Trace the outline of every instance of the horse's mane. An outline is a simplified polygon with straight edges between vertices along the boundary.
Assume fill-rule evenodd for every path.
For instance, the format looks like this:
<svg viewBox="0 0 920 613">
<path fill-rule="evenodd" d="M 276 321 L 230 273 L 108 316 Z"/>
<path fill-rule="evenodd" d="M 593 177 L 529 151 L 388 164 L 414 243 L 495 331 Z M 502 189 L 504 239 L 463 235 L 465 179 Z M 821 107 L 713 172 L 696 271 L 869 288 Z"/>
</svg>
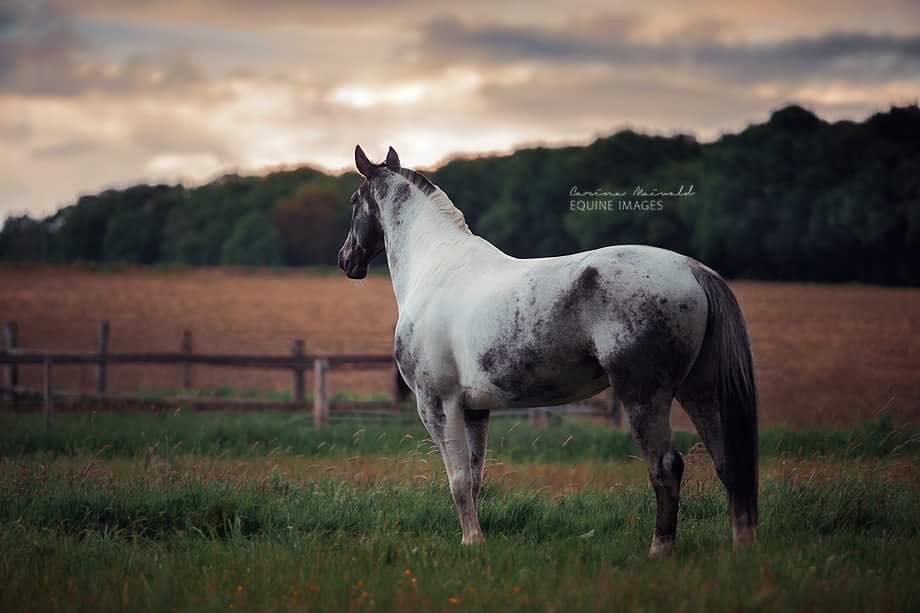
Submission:
<svg viewBox="0 0 920 613">
<path fill-rule="evenodd" d="M 397 172 L 418 188 L 428 197 L 430 202 L 434 205 L 461 229 L 470 232 L 463 213 L 454 205 L 445 192 L 444 192 L 423 175 L 413 170 L 406 168 L 399 168 Z"/>
</svg>

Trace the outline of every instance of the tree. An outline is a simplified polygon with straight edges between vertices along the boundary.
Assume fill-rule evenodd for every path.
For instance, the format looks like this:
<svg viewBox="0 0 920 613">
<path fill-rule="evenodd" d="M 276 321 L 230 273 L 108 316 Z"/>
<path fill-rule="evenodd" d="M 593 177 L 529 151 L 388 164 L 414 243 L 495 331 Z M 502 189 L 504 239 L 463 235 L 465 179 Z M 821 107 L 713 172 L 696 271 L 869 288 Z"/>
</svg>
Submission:
<svg viewBox="0 0 920 613">
<path fill-rule="evenodd" d="M 47 253 L 49 238 L 44 222 L 33 219 L 27 215 L 9 217 L 5 220 L 2 231 L 0 231 L 0 259 L 14 261 L 46 261 Z"/>
<path fill-rule="evenodd" d="M 279 266 L 282 262 L 282 246 L 278 235 L 268 216 L 260 211 L 252 211 L 239 220 L 231 233 L 224 242 L 222 249 L 222 264 L 226 265 L 249 266 Z"/>
<path fill-rule="evenodd" d="M 349 209 L 336 193 L 328 189 L 305 186 L 291 197 L 280 199 L 272 211 L 272 221 L 280 236 L 286 263 L 298 266 L 336 263 L 338 247 L 348 230 L 348 222 L 344 215 Z"/>
<path fill-rule="evenodd" d="M 688 136 L 658 137 L 625 130 L 580 147 L 522 149 L 509 155 L 452 160 L 430 174 L 462 210 L 471 229 L 516 257 L 546 256 L 615 244 L 645 243 L 672 249 L 702 260 L 727 276 L 768 279 L 865 282 L 920 285 L 920 268 L 915 264 L 920 245 L 920 111 L 912 105 L 881 112 L 862 122 L 844 121 L 828 123 L 798 105 L 777 110 L 768 121 L 702 145 Z M 0 258 L 7 260 L 173 262 L 197 265 L 278 263 L 301 265 L 332 265 L 349 225 L 348 197 L 363 179 L 354 172 L 333 176 L 305 167 L 254 177 L 228 175 L 196 188 L 142 185 L 86 196 L 46 218 L 10 217 L 0 231 Z M 693 184 L 694 197 L 669 199 L 660 211 L 570 211 L 570 188 L 630 192 L 637 186 L 670 189 Z"/>
<path fill-rule="evenodd" d="M 103 245 L 104 260 L 110 262 L 124 262 L 149 265 L 156 263 L 161 259 L 161 248 L 166 221 L 172 209 L 183 201 L 186 193 L 181 187 L 161 185 L 142 190 L 135 189 L 123 191 L 121 200 L 106 227 Z"/>
</svg>

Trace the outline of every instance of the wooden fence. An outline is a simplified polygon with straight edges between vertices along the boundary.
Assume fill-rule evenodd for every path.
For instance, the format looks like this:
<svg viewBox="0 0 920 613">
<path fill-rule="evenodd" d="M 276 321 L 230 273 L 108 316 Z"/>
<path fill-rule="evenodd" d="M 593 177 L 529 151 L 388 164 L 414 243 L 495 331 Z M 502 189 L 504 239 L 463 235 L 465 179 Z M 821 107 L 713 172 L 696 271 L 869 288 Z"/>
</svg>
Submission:
<svg viewBox="0 0 920 613">
<path fill-rule="evenodd" d="M 0 348 L 0 363 L 3 367 L 4 377 L 0 392 L 10 400 L 35 399 L 40 400 L 49 429 L 57 404 L 65 403 L 70 408 L 90 407 L 94 408 L 143 406 L 150 407 L 183 405 L 198 409 L 237 407 L 247 409 L 306 409 L 305 373 L 312 368 L 314 386 L 312 400 L 313 421 L 317 428 L 328 422 L 331 411 L 384 415 L 399 415 L 409 393 L 396 368 L 392 355 L 370 354 L 307 354 L 304 339 L 294 339 L 289 353 L 280 355 L 252 354 L 211 354 L 193 352 L 192 332 L 184 330 L 178 352 L 110 352 L 109 345 L 111 328 L 107 320 L 99 324 L 96 352 L 72 352 L 26 349 L 19 347 L 17 322 L 6 322 L 3 331 L 3 344 Z M 116 396 L 108 393 L 109 366 L 126 364 L 173 365 L 178 367 L 182 390 L 192 391 L 192 365 L 254 369 L 287 370 L 292 373 L 291 401 L 254 399 L 206 398 L 185 396 L 168 399 L 143 399 L 132 396 Z M 332 369 L 389 369 L 392 373 L 392 401 L 350 401 L 330 398 L 326 377 Z M 609 417 L 618 426 L 621 420 L 621 410 L 613 395 L 609 394 L 606 402 L 586 402 L 558 407 L 496 412 L 509 416 L 526 415 L 534 425 L 545 425 L 553 412 Z M 95 365 L 95 393 L 65 394 L 54 391 L 54 378 L 57 367 L 71 365 Z M 26 389 L 20 385 L 18 368 L 22 365 L 41 365 L 43 374 L 41 390 Z"/>
</svg>

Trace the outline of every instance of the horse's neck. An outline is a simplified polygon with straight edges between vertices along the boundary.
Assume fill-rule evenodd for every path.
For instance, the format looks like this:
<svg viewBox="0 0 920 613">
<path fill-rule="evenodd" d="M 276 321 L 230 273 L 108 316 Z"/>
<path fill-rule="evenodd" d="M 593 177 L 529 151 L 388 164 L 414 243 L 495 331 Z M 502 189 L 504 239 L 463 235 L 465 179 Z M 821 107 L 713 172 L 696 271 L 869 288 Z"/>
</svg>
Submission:
<svg viewBox="0 0 920 613">
<path fill-rule="evenodd" d="M 465 226 L 457 221 L 451 211 L 428 201 L 427 196 L 420 193 L 403 205 L 394 217 L 384 218 L 384 228 L 388 265 L 398 305 L 401 309 L 414 289 L 429 286 L 436 281 L 445 279 L 462 259 L 462 253 L 476 238 Z"/>
</svg>

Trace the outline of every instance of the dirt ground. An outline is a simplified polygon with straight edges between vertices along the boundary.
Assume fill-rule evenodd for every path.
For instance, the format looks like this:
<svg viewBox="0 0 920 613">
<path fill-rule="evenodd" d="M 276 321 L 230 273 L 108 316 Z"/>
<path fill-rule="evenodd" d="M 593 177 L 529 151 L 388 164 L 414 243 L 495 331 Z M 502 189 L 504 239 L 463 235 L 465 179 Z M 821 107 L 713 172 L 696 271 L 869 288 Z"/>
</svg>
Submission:
<svg viewBox="0 0 920 613">
<path fill-rule="evenodd" d="M 78 351 L 94 349 L 99 320 L 111 321 L 111 351 L 178 351 L 183 329 L 193 331 L 195 351 L 280 354 L 288 352 L 294 338 L 305 338 L 308 353 L 390 353 L 397 310 L 388 278 L 379 275 L 356 283 L 337 275 L 313 275 L 298 271 L 256 272 L 221 269 L 200 269 L 180 271 L 133 270 L 97 272 L 71 267 L 4 266 L 0 268 L 0 320 L 18 322 L 20 347 Z M 898 422 L 916 422 L 920 414 L 920 290 L 741 281 L 732 283 L 746 315 L 752 335 L 761 402 L 761 425 L 801 426 L 852 423 L 872 416 L 885 406 Z M 230 386 L 236 389 L 289 389 L 292 380 L 289 373 L 195 367 L 194 382 L 197 387 Z M 142 388 L 177 388 L 180 376 L 175 367 L 116 366 L 109 371 L 110 386 L 114 392 L 133 393 Z M 366 394 L 390 390 L 388 372 L 333 372 L 331 390 Z M 56 384 L 68 390 L 91 390 L 95 381 L 92 367 L 62 367 L 56 374 Z M 39 388 L 39 368 L 22 368 L 21 384 Z M 679 408 L 675 413 L 677 424 L 687 424 Z"/>
</svg>

